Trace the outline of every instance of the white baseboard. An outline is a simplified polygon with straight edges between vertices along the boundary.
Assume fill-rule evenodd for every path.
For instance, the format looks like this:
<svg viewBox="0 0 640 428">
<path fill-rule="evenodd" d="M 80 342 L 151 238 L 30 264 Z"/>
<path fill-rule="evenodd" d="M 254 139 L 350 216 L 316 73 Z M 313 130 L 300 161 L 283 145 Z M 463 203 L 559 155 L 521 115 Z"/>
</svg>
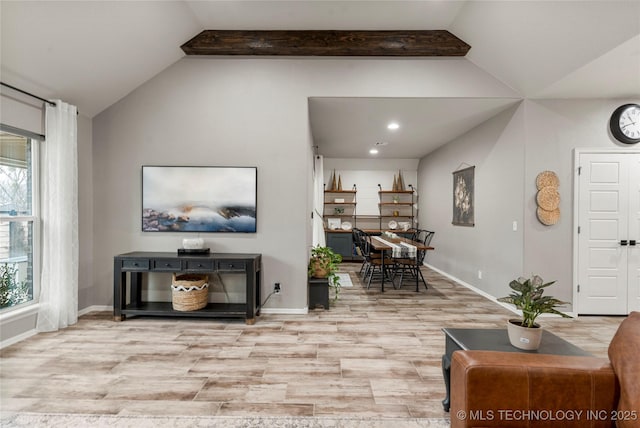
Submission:
<svg viewBox="0 0 640 428">
<path fill-rule="evenodd" d="M 268 314 L 274 314 L 297 315 L 303 315 L 308 313 L 308 308 L 305 307 L 300 309 L 288 308 L 261 308 L 261 313 Z M 113 311 L 113 307 L 109 306 L 93 305 L 78 311 L 78 316 L 86 315 L 91 312 L 104 311 Z"/>
<path fill-rule="evenodd" d="M 467 288 L 476 293 L 492 301 L 519 316 L 522 316 L 521 312 L 511 305 L 498 301 L 497 298 L 489 294 L 484 291 L 473 286 L 427 263 L 424 263 L 424 265 L 444 276 Z M 539 317 L 560 317 L 560 315 L 552 314 L 546 314 L 540 314 Z M 577 314 L 573 312 L 567 312 L 565 313 L 573 318 L 577 318 Z"/>
<path fill-rule="evenodd" d="M 308 313 L 308 308 L 297 309 L 289 308 L 261 308 L 261 313 L 268 314 L 274 314 L 297 315 L 303 315 Z M 91 312 L 98 311 L 113 311 L 113 306 L 106 306 L 94 305 L 83 309 L 78 312 L 78 316 L 81 316 Z"/>
<path fill-rule="evenodd" d="M 444 276 L 452 280 L 462 286 L 469 289 L 477 294 L 478 294 L 514 313 L 520 315 L 520 312 L 512 306 L 498 301 L 497 298 L 486 292 L 470 284 L 465 282 L 454 276 L 431 265 L 425 262 L 424 265 Z"/>
<path fill-rule="evenodd" d="M 0 329 L 6 328 L 7 324 L 24 319 L 24 318 L 33 317 L 34 323 L 37 316 L 39 305 L 36 303 L 30 303 L 23 307 L 11 310 L 0 315 Z M 26 339 L 38 333 L 35 328 L 8 338 L 0 342 L 0 349 L 2 349 Z"/>
<path fill-rule="evenodd" d="M 308 308 L 305 307 L 301 309 L 287 308 L 261 308 L 260 313 L 263 314 L 273 314 L 296 315 L 303 315 L 308 314 Z"/>
<path fill-rule="evenodd" d="M 19 342 L 35 335 L 39 333 L 36 329 L 32 329 L 25 332 L 0 342 L 0 349 L 1 349 Z M 35 315 L 37 312 L 37 304 L 25 309 L 14 313 L 5 315 L 3 321 L 5 322 L 12 321 L 18 318 Z M 78 311 L 78 317 L 94 311 L 113 311 L 113 306 L 107 306 L 93 305 Z"/>
<path fill-rule="evenodd" d="M 38 333 L 35 329 L 32 329 L 28 331 L 16 336 L 14 336 L 1 342 L 0 343 L 0 349 L 4 349 L 4 348 L 19 342 L 35 335 Z"/>
<path fill-rule="evenodd" d="M 92 312 L 113 311 L 113 306 L 107 305 L 93 305 L 86 308 L 84 308 L 78 311 L 78 316 L 82 316 Z"/>
<path fill-rule="evenodd" d="M 308 308 L 261 308 L 261 313 L 268 314 L 300 315 L 304 315 L 308 313 Z M 95 311 L 112 311 L 114 307 L 110 306 L 103 306 L 96 305 L 85 308 L 78 312 L 79 316 Z"/>
</svg>

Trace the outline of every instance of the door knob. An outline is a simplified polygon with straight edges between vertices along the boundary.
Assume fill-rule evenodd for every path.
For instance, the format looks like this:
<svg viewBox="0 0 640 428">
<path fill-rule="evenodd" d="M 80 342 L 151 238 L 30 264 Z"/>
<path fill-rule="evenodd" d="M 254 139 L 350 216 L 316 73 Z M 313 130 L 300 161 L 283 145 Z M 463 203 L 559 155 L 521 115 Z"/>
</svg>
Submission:
<svg viewBox="0 0 640 428">
<path fill-rule="evenodd" d="M 628 245 L 628 241 L 626 240 L 621 240 L 620 243 L 621 246 L 625 246 Z"/>
<path fill-rule="evenodd" d="M 630 246 L 635 246 L 636 244 L 636 240 L 630 240 L 629 243 Z"/>
</svg>

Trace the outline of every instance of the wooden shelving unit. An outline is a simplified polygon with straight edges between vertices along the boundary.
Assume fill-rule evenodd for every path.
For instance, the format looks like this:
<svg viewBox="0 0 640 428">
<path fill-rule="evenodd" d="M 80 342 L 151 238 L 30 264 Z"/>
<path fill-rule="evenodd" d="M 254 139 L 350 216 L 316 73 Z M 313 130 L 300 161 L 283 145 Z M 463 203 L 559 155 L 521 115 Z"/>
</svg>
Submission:
<svg viewBox="0 0 640 428">
<path fill-rule="evenodd" d="M 325 190 L 324 195 L 324 212 L 323 219 L 326 230 L 334 230 L 330 227 L 328 219 L 333 218 L 338 218 L 342 221 L 349 221 L 353 227 L 356 227 L 356 208 L 357 202 L 356 200 L 357 190 Z M 343 230 L 338 227 L 335 230 Z"/>
<path fill-rule="evenodd" d="M 354 259 L 353 249 L 352 228 L 357 227 L 357 217 L 356 213 L 357 199 L 357 190 L 354 185 L 353 190 L 325 190 L 324 195 L 324 207 L 323 220 L 325 229 L 326 241 L 326 245 L 331 248 L 337 253 L 342 255 L 343 259 Z M 331 225 L 332 219 L 340 219 L 340 225 Z M 351 226 L 343 230 L 342 226 L 344 222 L 349 222 Z"/>
<path fill-rule="evenodd" d="M 357 214 L 357 192 L 355 184 L 353 190 L 324 190 L 324 212 L 323 219 L 325 230 L 327 245 L 346 259 L 353 259 L 358 257 L 354 255 L 353 249 L 352 228 L 357 227 L 371 233 L 377 233 L 387 231 L 403 233 L 401 222 L 409 222 L 409 228 L 417 227 L 416 220 L 417 214 L 415 189 L 394 191 L 380 189 L 378 193 L 379 200 L 378 207 L 378 215 L 372 214 L 365 215 Z M 330 219 L 340 219 L 340 226 L 340 227 L 331 228 Z M 389 227 L 390 221 L 395 221 L 399 224 L 394 230 Z M 345 222 L 351 223 L 351 227 L 343 230 L 341 226 Z"/>
<path fill-rule="evenodd" d="M 387 190 L 379 190 L 378 195 L 379 195 L 380 231 L 391 230 L 396 232 L 402 229 L 398 223 L 405 222 L 410 223 L 410 228 L 415 227 L 416 209 L 415 192 L 412 188 L 411 190 L 399 190 L 395 191 Z M 396 221 L 398 225 L 395 229 L 391 229 L 388 224 L 392 221 Z"/>
</svg>

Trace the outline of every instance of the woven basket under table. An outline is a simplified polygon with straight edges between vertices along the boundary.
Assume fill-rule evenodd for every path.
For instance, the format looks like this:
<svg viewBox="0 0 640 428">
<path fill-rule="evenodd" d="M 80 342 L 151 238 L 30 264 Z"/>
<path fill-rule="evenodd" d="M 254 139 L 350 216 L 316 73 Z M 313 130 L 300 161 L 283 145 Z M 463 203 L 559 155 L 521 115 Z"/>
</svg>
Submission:
<svg viewBox="0 0 640 428">
<path fill-rule="evenodd" d="M 174 273 L 171 287 L 172 291 L 172 305 L 174 310 L 179 311 L 192 311 L 202 309 L 207 305 L 208 299 L 208 276 L 199 274 L 187 274 L 177 275 Z"/>
</svg>

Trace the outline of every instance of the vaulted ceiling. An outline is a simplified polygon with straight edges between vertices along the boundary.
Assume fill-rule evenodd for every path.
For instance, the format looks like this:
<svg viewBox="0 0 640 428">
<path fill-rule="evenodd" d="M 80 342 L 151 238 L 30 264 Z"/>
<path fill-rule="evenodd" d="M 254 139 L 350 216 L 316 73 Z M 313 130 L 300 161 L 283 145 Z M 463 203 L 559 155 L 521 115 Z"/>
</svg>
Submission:
<svg viewBox="0 0 640 428">
<path fill-rule="evenodd" d="M 60 98 L 78 106 L 82 114 L 93 117 L 184 56 L 180 46 L 204 29 L 237 30 L 448 30 L 472 46 L 465 59 L 498 79 L 522 98 L 640 98 L 640 1 L 482 1 L 268 1 L 1 1 L 0 5 L 1 25 L 1 80 L 46 98 Z M 343 130 L 345 134 L 356 135 L 363 130 L 345 123 L 331 122 L 328 105 L 335 102 L 334 109 L 358 107 L 373 114 L 395 108 L 423 109 L 433 112 L 451 107 L 457 101 L 440 99 L 404 100 L 321 99 L 311 102 L 312 124 Z M 469 100 L 462 108 L 466 115 L 480 121 L 508 107 L 513 100 Z M 437 135 L 437 144 L 456 136 L 446 132 L 446 124 L 421 135 Z M 407 148 L 406 156 L 421 155 Z"/>
</svg>

